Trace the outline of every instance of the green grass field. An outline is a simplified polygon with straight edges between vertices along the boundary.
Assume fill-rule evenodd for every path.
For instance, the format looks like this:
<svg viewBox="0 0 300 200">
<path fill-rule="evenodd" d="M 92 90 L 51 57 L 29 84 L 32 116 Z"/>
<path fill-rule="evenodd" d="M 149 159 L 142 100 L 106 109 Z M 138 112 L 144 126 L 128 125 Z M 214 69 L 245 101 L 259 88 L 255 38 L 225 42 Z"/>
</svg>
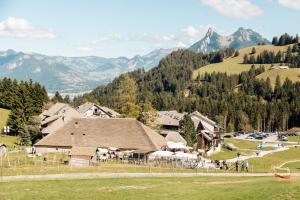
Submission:
<svg viewBox="0 0 300 200">
<path fill-rule="evenodd" d="M 240 155 L 250 155 L 255 153 L 252 151 L 246 150 L 242 150 L 240 149 L 236 151 L 231 151 L 225 148 L 222 148 L 220 153 L 214 154 L 207 158 L 209 158 L 215 160 L 222 160 L 231 159 L 237 157 L 237 153 L 240 153 Z"/>
<path fill-rule="evenodd" d="M 19 139 L 19 137 L 15 136 L 7 136 L 1 135 L 0 138 L 0 143 L 3 143 L 7 145 L 10 149 L 17 146 L 16 144 Z"/>
<path fill-rule="evenodd" d="M 236 57 L 233 57 L 225 59 L 222 63 L 218 63 L 212 64 L 202 67 L 198 69 L 193 72 L 193 78 L 197 78 L 198 74 L 203 75 L 205 72 L 210 73 L 217 72 L 221 72 L 229 74 L 238 74 L 242 72 L 247 71 L 251 68 L 251 64 L 242 64 L 243 62 L 243 58 L 245 54 L 250 54 L 252 49 L 252 47 L 248 47 L 240 50 L 240 55 Z M 282 51 L 282 52 L 287 50 L 288 46 L 281 46 L 266 45 L 262 46 L 255 46 L 256 50 L 256 55 L 260 53 L 265 50 L 272 51 L 276 53 L 280 50 Z M 264 65 L 267 70 L 271 66 L 269 65 Z M 256 67 L 260 66 L 259 64 L 254 66 L 256 66 Z"/>
<path fill-rule="evenodd" d="M 225 143 L 230 143 L 236 146 L 237 148 L 242 149 L 246 149 L 257 150 L 257 146 L 259 143 L 260 142 L 250 141 L 245 140 L 230 138 L 226 138 L 225 141 Z"/>
<path fill-rule="evenodd" d="M 300 136 L 289 136 L 288 139 L 289 142 L 300 142 Z"/>
<path fill-rule="evenodd" d="M 249 160 L 250 168 L 251 170 L 251 166 L 253 167 L 253 171 L 256 172 L 273 172 L 272 169 L 272 167 L 281 165 L 282 164 L 287 161 L 294 160 L 299 160 L 300 158 L 300 148 L 296 148 L 292 147 L 288 150 L 284 151 L 265 156 L 261 158 L 254 158 Z M 293 167 L 295 168 L 291 168 L 291 172 L 300 173 L 300 166 L 299 168 Z"/>
<path fill-rule="evenodd" d="M 289 68 L 291 69 L 281 70 L 269 70 L 257 76 L 258 79 L 262 79 L 265 80 L 269 77 L 271 81 L 271 85 L 274 87 L 275 86 L 276 78 L 279 75 L 281 82 L 282 85 L 286 79 L 287 78 L 294 82 L 300 81 L 300 69 L 298 68 Z"/>
<path fill-rule="evenodd" d="M 9 110 L 0 108 L 0 133 L 2 133 L 3 129 L 3 128 L 6 124 L 7 120 L 9 116 L 10 112 Z"/>
<path fill-rule="evenodd" d="M 115 200 L 119 199 L 126 200 L 156 199 L 165 200 L 179 200 L 186 199 L 190 200 L 209 199 L 246 199 L 283 200 L 287 199 L 291 200 L 300 198 L 300 178 L 293 178 L 290 180 L 283 180 L 272 177 L 193 177 L 191 178 L 125 178 L 103 179 L 69 180 L 33 181 L 26 181 L 4 182 L 0 183 L 0 199 L 27 200 L 59 199 L 62 200 L 85 199 L 96 199 Z"/>
</svg>

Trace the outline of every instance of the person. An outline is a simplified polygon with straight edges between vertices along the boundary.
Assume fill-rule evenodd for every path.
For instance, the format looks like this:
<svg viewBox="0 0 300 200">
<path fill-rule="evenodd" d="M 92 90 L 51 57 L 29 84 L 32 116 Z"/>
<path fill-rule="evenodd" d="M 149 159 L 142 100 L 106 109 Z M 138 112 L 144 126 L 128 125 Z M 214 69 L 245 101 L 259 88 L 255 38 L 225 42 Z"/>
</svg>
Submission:
<svg viewBox="0 0 300 200">
<path fill-rule="evenodd" d="M 249 164 L 247 160 L 244 161 L 246 171 L 248 172 L 249 168 Z"/>
<path fill-rule="evenodd" d="M 241 168 L 241 172 L 244 171 L 245 167 L 245 161 L 242 161 Z"/>
<path fill-rule="evenodd" d="M 237 160 L 235 164 L 236 166 L 236 172 L 240 171 L 239 170 L 239 162 Z"/>
</svg>

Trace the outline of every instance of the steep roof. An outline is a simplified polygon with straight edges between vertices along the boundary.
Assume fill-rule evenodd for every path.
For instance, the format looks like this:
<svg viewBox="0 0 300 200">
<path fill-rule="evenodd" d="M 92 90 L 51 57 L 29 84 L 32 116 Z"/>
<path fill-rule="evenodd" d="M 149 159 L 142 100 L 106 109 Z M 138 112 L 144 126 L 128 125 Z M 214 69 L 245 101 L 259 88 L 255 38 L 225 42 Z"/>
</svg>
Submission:
<svg viewBox="0 0 300 200">
<path fill-rule="evenodd" d="M 95 155 L 97 147 L 72 147 L 72 148 L 69 155 L 74 156 L 91 156 Z"/>
<path fill-rule="evenodd" d="M 54 105 L 49 108 L 49 109 L 44 111 L 40 116 L 47 116 L 49 117 L 57 114 L 64 108 L 68 106 L 67 104 L 61 103 L 55 103 Z"/>
<path fill-rule="evenodd" d="M 159 111 L 157 112 L 156 123 L 160 125 L 178 126 L 179 126 L 179 121 L 184 118 L 185 113 L 180 113 L 175 110 L 171 110 L 173 111 Z"/>
<path fill-rule="evenodd" d="M 44 134 L 48 134 L 53 132 L 64 126 L 67 122 L 74 118 L 79 118 L 83 116 L 73 108 L 69 106 L 65 106 L 61 111 L 59 114 L 51 116 L 41 121 L 42 125 L 48 124 L 47 125 L 47 127 L 43 128 L 41 132 Z"/>
<path fill-rule="evenodd" d="M 100 106 L 100 109 L 106 113 L 111 117 L 118 117 L 120 114 L 117 112 L 109 108 L 104 106 Z"/>
<path fill-rule="evenodd" d="M 215 122 L 207 117 L 203 115 L 197 111 L 194 112 L 189 115 L 194 123 L 195 129 L 196 127 L 196 130 L 199 125 L 199 123 L 201 123 L 204 129 L 208 131 L 213 133 L 214 131 L 215 125 L 216 127 L 216 122 Z"/>
<path fill-rule="evenodd" d="M 167 137 L 165 137 L 168 142 L 183 143 L 185 145 L 187 144 L 186 140 L 177 132 L 173 131 L 174 132 L 170 132 L 165 136 Z"/>
<path fill-rule="evenodd" d="M 87 102 L 77 107 L 77 111 L 81 113 L 85 113 L 86 112 L 94 106 L 95 105 L 96 106 L 98 106 L 93 103 Z"/>
<path fill-rule="evenodd" d="M 153 130 L 134 119 L 129 119 L 125 118 L 121 119 L 113 118 L 106 119 L 98 118 L 77 118 L 71 120 L 58 130 L 48 135 L 34 145 L 36 146 L 61 147 L 72 147 L 76 146 L 83 147 L 100 147 L 104 148 L 115 147 L 121 149 L 144 150 L 151 151 L 160 150 L 162 146 L 166 145 L 165 139 Z"/>
<path fill-rule="evenodd" d="M 95 106 L 99 109 L 103 111 L 105 113 L 110 117 L 116 117 L 120 115 L 119 113 L 111 109 L 104 106 L 100 106 L 96 104 L 88 102 L 85 103 L 77 107 L 77 111 L 81 113 L 85 113 L 86 112 L 94 106 Z"/>
</svg>

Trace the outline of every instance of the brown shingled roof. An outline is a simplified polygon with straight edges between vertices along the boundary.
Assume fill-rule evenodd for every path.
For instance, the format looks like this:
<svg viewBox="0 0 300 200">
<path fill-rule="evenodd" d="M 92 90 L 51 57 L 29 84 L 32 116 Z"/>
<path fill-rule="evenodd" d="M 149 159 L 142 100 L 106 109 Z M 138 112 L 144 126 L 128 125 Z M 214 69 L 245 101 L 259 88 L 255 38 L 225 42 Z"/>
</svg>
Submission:
<svg viewBox="0 0 300 200">
<path fill-rule="evenodd" d="M 96 151 L 97 147 L 72 147 L 71 151 L 69 155 L 74 156 L 84 156 L 89 155 L 87 156 L 92 156 L 96 154 Z"/>
<path fill-rule="evenodd" d="M 144 150 L 151 151 L 160 150 L 162 146 L 166 145 L 165 139 L 153 130 L 134 119 L 129 119 L 125 118 L 121 119 L 111 118 L 112 119 L 89 118 L 77 118 L 71 120 L 64 126 L 58 130 L 48 135 L 34 145 L 37 147 L 41 146 L 54 147 L 72 147 L 76 146 L 85 147 L 100 147 L 104 148 L 115 147 L 121 149 Z"/>
</svg>

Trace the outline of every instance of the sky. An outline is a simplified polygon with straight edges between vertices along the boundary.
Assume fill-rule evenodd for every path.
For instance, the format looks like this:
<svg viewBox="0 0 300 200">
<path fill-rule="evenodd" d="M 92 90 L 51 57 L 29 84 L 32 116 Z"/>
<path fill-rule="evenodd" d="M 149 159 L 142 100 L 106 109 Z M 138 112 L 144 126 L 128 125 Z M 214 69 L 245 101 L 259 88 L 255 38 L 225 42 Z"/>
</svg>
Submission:
<svg viewBox="0 0 300 200">
<path fill-rule="evenodd" d="M 49 55 L 72 56 L 87 56 L 92 55 L 106 57 L 117 57 L 121 56 L 132 57 L 137 54 L 143 55 L 159 48 L 187 47 L 202 38 L 210 26 L 220 34 L 228 35 L 236 31 L 239 27 L 250 28 L 260 33 L 269 40 L 274 36 L 278 36 L 286 32 L 294 35 L 300 32 L 300 0 L 83 0 L 0 0 L 0 50 L 12 49 L 29 53 L 34 52 Z"/>
</svg>

